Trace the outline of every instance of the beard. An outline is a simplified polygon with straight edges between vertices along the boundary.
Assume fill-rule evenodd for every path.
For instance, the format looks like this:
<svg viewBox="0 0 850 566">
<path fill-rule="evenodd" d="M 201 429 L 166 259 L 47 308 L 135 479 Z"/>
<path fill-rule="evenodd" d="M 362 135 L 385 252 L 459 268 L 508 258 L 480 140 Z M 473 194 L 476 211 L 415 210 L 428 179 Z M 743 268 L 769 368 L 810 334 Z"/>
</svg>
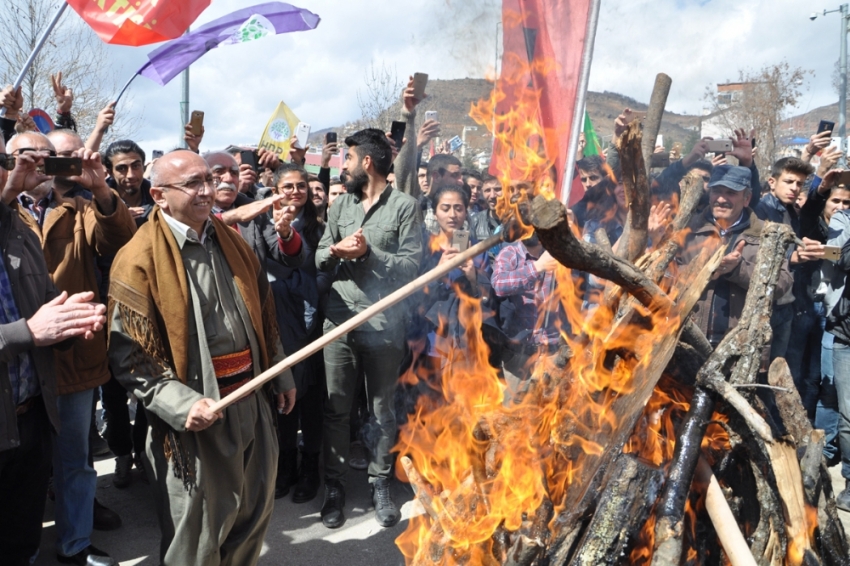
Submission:
<svg viewBox="0 0 850 566">
<path fill-rule="evenodd" d="M 368 176 L 359 166 L 356 170 L 348 172 L 344 181 L 346 190 L 349 193 L 356 194 L 360 194 L 369 181 Z"/>
</svg>

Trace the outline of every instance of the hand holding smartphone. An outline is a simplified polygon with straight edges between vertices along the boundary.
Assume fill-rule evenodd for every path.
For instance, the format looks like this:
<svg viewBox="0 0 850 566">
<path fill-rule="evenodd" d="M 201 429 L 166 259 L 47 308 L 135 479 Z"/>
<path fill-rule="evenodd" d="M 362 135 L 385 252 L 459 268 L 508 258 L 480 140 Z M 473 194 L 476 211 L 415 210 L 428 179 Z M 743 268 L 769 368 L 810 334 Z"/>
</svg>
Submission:
<svg viewBox="0 0 850 566">
<path fill-rule="evenodd" d="M 192 111 L 190 121 L 191 131 L 194 136 L 198 136 L 202 135 L 204 115 L 204 112 L 195 110 L 196 111 Z"/>
<path fill-rule="evenodd" d="M 452 239 L 451 247 L 456 249 L 461 252 L 466 251 L 469 246 L 469 242 L 470 232 L 467 230 L 454 230 L 453 234 Z"/>
<path fill-rule="evenodd" d="M 425 98 L 425 88 L 427 84 L 428 80 L 428 74 L 424 73 L 415 73 L 413 77 L 413 81 L 414 97 L 420 101 Z"/>
<path fill-rule="evenodd" d="M 296 140 L 293 145 L 299 149 L 305 149 L 307 146 L 311 128 L 309 124 L 300 121 L 296 128 L 295 134 Z"/>
</svg>

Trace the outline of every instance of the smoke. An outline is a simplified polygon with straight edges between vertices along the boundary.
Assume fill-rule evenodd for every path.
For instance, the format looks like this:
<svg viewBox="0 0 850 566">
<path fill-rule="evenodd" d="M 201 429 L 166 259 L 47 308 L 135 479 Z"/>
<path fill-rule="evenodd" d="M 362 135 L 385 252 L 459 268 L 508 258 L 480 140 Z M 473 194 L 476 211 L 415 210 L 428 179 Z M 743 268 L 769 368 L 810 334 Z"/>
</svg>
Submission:
<svg viewBox="0 0 850 566">
<path fill-rule="evenodd" d="M 456 61 L 469 77 L 494 77 L 497 60 L 501 55 L 501 0 L 445 0 L 434 3 L 433 13 L 434 17 L 423 31 L 418 42 L 421 48 L 435 50 Z"/>
</svg>

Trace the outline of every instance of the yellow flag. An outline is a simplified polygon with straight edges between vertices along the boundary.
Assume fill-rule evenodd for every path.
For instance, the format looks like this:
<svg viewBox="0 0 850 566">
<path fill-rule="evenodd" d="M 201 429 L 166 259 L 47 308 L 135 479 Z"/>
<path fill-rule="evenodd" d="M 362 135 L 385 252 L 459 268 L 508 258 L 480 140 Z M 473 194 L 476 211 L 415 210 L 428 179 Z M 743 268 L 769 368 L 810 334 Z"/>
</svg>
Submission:
<svg viewBox="0 0 850 566">
<path fill-rule="evenodd" d="M 290 140 L 300 120 L 296 117 L 292 111 L 285 103 L 281 101 L 272 115 L 265 128 L 258 146 L 260 148 L 264 148 L 275 153 L 280 158 L 288 160 L 290 144 Z"/>
</svg>

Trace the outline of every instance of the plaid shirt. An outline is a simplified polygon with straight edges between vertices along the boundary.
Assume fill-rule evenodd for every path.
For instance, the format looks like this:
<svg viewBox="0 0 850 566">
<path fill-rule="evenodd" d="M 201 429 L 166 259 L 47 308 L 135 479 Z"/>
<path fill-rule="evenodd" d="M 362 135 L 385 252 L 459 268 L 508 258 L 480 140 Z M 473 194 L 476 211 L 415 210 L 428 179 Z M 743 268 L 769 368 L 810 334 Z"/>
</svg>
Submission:
<svg viewBox="0 0 850 566">
<path fill-rule="evenodd" d="M 517 309 L 509 332 L 534 329 L 534 345 L 554 345 L 558 343 L 559 333 L 557 326 L 558 316 L 550 316 L 548 328 L 538 328 L 541 306 L 547 303 L 551 296 L 553 272 L 539 273 L 534 265 L 535 259 L 521 242 L 519 241 L 502 248 L 497 257 L 493 268 L 492 285 L 497 297 L 510 297 Z"/>
<path fill-rule="evenodd" d="M 23 352 L 7 364 L 12 392 L 12 401 L 16 406 L 39 394 L 40 390 L 38 381 L 35 377 L 29 352 Z M 3 259 L 4 254 L 0 253 L 0 324 L 10 324 L 21 318 L 13 296 L 10 283 Z"/>
</svg>

